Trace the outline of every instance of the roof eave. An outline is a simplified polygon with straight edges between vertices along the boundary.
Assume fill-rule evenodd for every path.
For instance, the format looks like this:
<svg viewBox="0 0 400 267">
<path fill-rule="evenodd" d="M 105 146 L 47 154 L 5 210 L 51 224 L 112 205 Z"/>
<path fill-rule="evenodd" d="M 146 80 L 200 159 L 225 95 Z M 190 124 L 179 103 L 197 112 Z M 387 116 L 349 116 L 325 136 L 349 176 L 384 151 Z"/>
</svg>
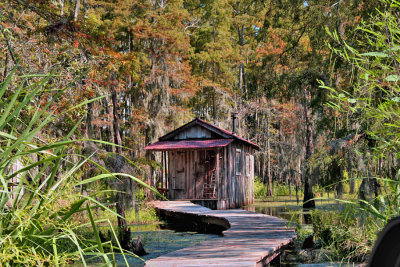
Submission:
<svg viewBox="0 0 400 267">
<path fill-rule="evenodd" d="M 182 126 L 163 136 L 158 139 L 160 141 L 165 141 L 169 140 L 180 132 L 186 129 L 191 127 L 195 124 L 196 124 L 200 125 L 214 133 L 219 135 L 224 138 L 232 138 L 232 136 L 218 129 L 214 126 L 202 121 L 201 119 L 197 118 L 195 118 L 195 119 L 188 123 Z"/>
</svg>

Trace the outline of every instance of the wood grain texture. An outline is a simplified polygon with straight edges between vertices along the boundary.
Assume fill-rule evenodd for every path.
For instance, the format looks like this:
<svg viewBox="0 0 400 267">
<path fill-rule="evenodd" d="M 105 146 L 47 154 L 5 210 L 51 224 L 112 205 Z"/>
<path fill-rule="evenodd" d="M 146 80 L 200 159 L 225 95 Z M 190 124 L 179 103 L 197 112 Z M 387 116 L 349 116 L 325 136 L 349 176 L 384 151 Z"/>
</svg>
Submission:
<svg viewBox="0 0 400 267">
<path fill-rule="evenodd" d="M 212 210 L 192 203 L 188 201 L 156 201 L 151 204 L 157 209 L 166 210 L 178 214 L 193 214 L 211 218 L 223 218 L 229 222 L 230 228 L 223 232 L 223 237 L 209 241 L 202 242 L 201 244 L 175 251 L 154 259 L 147 261 L 145 266 L 262 266 L 266 265 L 278 255 L 284 247 L 294 241 L 297 235 L 294 229 L 286 227 L 287 221 L 281 219 L 276 217 L 265 215 L 239 209 L 223 210 Z"/>
</svg>

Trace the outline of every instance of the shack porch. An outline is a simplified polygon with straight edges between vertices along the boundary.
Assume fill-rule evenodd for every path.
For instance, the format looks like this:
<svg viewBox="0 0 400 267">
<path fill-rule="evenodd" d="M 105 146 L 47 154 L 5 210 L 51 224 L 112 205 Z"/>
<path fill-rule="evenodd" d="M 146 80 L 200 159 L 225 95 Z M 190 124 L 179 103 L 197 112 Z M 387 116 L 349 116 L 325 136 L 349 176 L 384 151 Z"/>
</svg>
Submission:
<svg viewBox="0 0 400 267">
<path fill-rule="evenodd" d="M 182 149 L 163 152 L 166 158 L 164 169 L 167 169 L 167 176 L 159 191 L 165 194 L 168 199 L 177 200 L 187 200 L 197 204 L 203 205 L 216 210 L 218 197 L 221 193 L 222 189 L 220 185 L 224 183 L 223 179 L 224 165 L 224 159 L 225 147 L 202 149 Z"/>
</svg>

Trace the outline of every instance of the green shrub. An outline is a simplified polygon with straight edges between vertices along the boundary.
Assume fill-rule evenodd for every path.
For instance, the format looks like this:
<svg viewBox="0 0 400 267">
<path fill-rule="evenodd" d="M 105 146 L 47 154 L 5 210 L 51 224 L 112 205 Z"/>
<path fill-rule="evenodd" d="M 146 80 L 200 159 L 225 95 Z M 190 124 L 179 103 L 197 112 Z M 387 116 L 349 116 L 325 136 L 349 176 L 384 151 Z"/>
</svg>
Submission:
<svg viewBox="0 0 400 267">
<path fill-rule="evenodd" d="M 146 205 L 147 204 L 141 204 L 137 210 L 133 209 L 129 210 L 126 215 L 126 220 L 130 223 L 143 224 L 158 223 L 159 221 L 155 209 Z"/>
<path fill-rule="evenodd" d="M 272 197 L 285 196 L 289 196 L 290 194 L 290 189 L 291 189 L 292 196 L 293 195 L 295 195 L 295 186 L 293 185 L 289 186 L 292 187 L 289 189 L 288 185 L 275 181 L 273 181 L 272 188 Z M 268 183 L 263 183 L 262 179 L 261 178 L 256 176 L 254 180 L 254 194 L 255 198 L 262 199 L 263 199 L 267 198 L 268 194 Z M 302 188 L 298 187 L 298 192 L 301 196 L 302 192 Z"/>
<path fill-rule="evenodd" d="M 359 210 L 352 205 L 348 205 L 344 211 L 327 211 L 315 210 L 311 211 L 311 218 L 314 236 L 318 243 L 320 243 L 326 250 L 327 256 L 333 260 L 350 261 L 365 261 L 366 257 L 370 251 L 376 238 L 376 234 L 379 230 L 381 226 L 374 219 L 374 217 L 369 214 Z"/>
<path fill-rule="evenodd" d="M 256 176 L 254 180 L 254 194 L 255 198 L 263 199 L 263 198 L 267 197 L 268 187 L 267 189 L 267 184 L 264 184 L 261 179 L 260 177 Z"/>
<path fill-rule="evenodd" d="M 289 186 L 281 183 L 275 182 L 273 182 L 273 187 L 272 185 L 273 190 L 272 192 L 274 196 L 288 196 L 290 193 Z M 292 185 L 291 188 L 292 192 L 292 194 L 295 190 Z"/>
<path fill-rule="evenodd" d="M 145 204 L 147 203 L 140 203 L 142 204 L 137 204 L 137 208 L 135 209 L 134 207 L 129 209 L 125 212 L 125 218 L 128 224 L 144 224 L 159 223 L 159 220 L 156 213 L 155 209 Z M 98 212 L 97 212 L 95 217 L 98 219 L 105 218 L 109 218 L 109 220 L 112 225 L 116 225 L 117 223 L 117 217 L 112 215 L 113 214 L 106 210 L 102 210 Z"/>
</svg>

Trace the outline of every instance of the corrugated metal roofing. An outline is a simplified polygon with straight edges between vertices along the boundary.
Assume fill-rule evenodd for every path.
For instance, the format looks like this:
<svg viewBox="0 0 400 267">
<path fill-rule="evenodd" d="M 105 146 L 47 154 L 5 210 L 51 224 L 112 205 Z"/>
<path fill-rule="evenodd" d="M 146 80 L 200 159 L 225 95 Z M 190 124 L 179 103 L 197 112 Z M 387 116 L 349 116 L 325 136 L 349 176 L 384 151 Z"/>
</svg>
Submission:
<svg viewBox="0 0 400 267">
<path fill-rule="evenodd" d="M 240 137 L 234 134 L 233 133 L 226 130 L 217 126 L 211 124 L 199 118 L 196 118 L 203 123 L 208 124 L 208 125 L 213 127 L 233 137 L 237 139 L 247 143 L 259 149 L 259 146 L 254 143 L 250 141 Z"/>
<path fill-rule="evenodd" d="M 221 138 L 226 138 L 230 139 L 232 138 L 246 143 L 250 145 L 259 150 L 259 146 L 250 141 L 240 137 L 226 130 L 211 124 L 199 118 L 197 118 L 182 126 L 163 136 L 158 139 L 161 141 L 167 141 L 171 140 L 171 139 L 182 131 L 193 126 L 197 124 L 206 128 L 221 136 Z"/>
<path fill-rule="evenodd" d="M 221 147 L 227 146 L 229 144 L 235 140 L 233 139 L 209 139 L 205 140 L 190 140 L 168 141 L 159 141 L 144 148 L 147 150 L 162 151 L 172 150 L 191 149 L 203 149 Z"/>
</svg>

